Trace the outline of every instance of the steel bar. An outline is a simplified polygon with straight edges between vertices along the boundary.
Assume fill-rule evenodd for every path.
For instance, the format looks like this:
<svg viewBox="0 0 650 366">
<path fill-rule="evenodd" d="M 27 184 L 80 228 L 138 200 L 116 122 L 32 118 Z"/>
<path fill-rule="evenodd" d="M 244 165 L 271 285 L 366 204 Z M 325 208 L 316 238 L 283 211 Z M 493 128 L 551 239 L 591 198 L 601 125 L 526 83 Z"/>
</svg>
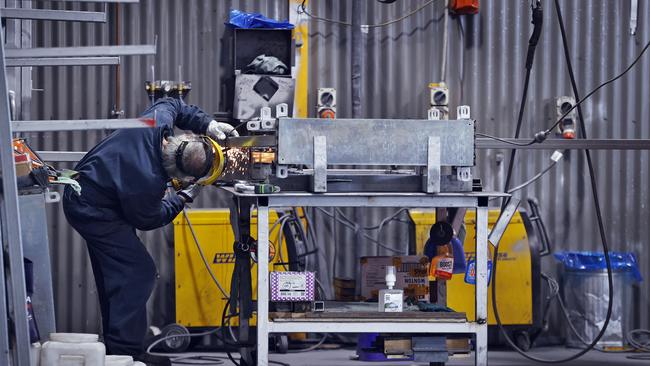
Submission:
<svg viewBox="0 0 650 366">
<path fill-rule="evenodd" d="M 477 326 L 475 344 L 475 366 L 487 366 L 488 338 L 488 276 L 488 219 L 489 213 L 486 201 L 485 206 L 476 207 L 476 234 L 475 241 L 476 249 L 475 304 L 475 319 Z"/>
<path fill-rule="evenodd" d="M 120 58 L 115 56 L 109 57 L 62 57 L 40 58 L 21 58 L 7 59 L 6 66 L 9 67 L 28 67 L 51 66 L 93 66 L 116 65 L 120 65 Z"/>
<path fill-rule="evenodd" d="M 100 119 L 98 120 L 54 120 L 24 121 L 16 121 L 12 122 L 13 132 L 36 132 L 59 131 L 75 131 L 80 130 L 103 129 L 143 128 L 154 127 L 154 122 L 150 119 Z"/>
<path fill-rule="evenodd" d="M 520 138 L 516 139 L 510 138 L 502 138 L 510 143 L 495 140 L 488 138 L 476 138 L 476 149 L 530 149 L 541 150 L 574 149 L 581 150 L 585 149 L 596 150 L 650 150 L 650 139 L 576 139 L 572 140 L 560 139 L 549 139 L 542 143 L 537 143 L 527 146 L 517 146 L 511 143 L 521 144 L 530 142 L 531 138 Z"/>
<path fill-rule="evenodd" d="M 257 290 L 257 308 L 258 312 L 257 325 L 257 366 L 268 366 L 268 347 L 269 319 L 268 315 L 269 309 L 269 274 L 268 270 L 269 246 L 269 207 L 258 203 L 257 208 L 257 226 L 258 230 L 257 235 L 258 244 L 257 251 L 257 269 L 258 273 Z"/>
<path fill-rule="evenodd" d="M 44 161 L 51 162 L 76 162 L 81 160 L 85 156 L 86 152 L 80 151 L 37 151 L 37 153 Z"/>
<path fill-rule="evenodd" d="M 6 49 L 6 58 L 33 58 L 56 57 L 87 57 L 110 56 L 154 55 L 156 52 L 156 45 L 121 45 L 119 46 L 97 46 L 75 47 L 28 48 L 12 49 Z"/>
<path fill-rule="evenodd" d="M 78 11 L 40 9 L 18 8 L 0 8 L 0 15 L 2 18 L 13 19 L 22 19 L 60 21 L 95 22 L 106 22 L 106 13 L 102 12 Z"/>
<path fill-rule="evenodd" d="M 7 313 L 1 312 L 0 317 L 5 319 L 2 323 L 3 330 L 9 332 L 6 327 L 6 313 L 13 321 L 13 334 L 15 338 L 11 343 L 14 347 L 11 353 L 13 361 L 5 364 L 22 365 L 30 365 L 30 342 L 26 304 L 26 295 L 21 226 L 16 175 L 13 151 L 12 131 L 5 63 L 4 34 L 0 31 L 0 165 L 2 177 L 2 194 L 0 198 L 0 216 L 2 247 L 7 256 L 0 270 L 5 271 L 6 297 L 4 292 L 0 297 L 1 301 L 7 301 Z"/>
<path fill-rule="evenodd" d="M 330 322 L 308 321 L 293 321 L 295 320 L 269 322 L 269 333 L 275 333 L 313 332 L 324 333 L 365 333 L 369 332 L 386 333 L 475 333 L 480 326 L 472 322 L 445 321 L 433 322 L 424 322 L 420 319 L 415 319 L 412 321 L 392 321 L 370 322 L 361 320 L 357 321 L 344 321 Z"/>
<path fill-rule="evenodd" d="M 43 1 L 60 2 L 77 2 L 96 3 L 137 3 L 140 1 L 138 0 L 45 0 Z"/>
<path fill-rule="evenodd" d="M 224 146 L 229 147 L 273 147 L 277 146 L 277 139 L 275 135 L 255 135 L 253 136 L 229 137 L 225 142 Z"/>
</svg>

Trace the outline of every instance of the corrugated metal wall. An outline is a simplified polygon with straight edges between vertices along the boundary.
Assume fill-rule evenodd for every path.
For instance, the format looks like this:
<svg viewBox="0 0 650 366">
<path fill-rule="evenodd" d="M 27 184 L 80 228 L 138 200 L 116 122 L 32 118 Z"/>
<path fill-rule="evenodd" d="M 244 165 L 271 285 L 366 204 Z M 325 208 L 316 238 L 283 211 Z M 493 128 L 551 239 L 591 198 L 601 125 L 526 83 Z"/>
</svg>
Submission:
<svg viewBox="0 0 650 366">
<path fill-rule="evenodd" d="M 111 6 L 109 25 L 68 25 L 38 22 L 34 27 L 34 46 L 150 43 L 158 35 L 159 54 L 155 57 L 136 57 L 125 60 L 117 78 L 115 68 L 42 68 L 34 71 L 34 87 L 45 91 L 33 93 L 33 118 L 107 118 L 117 101 L 127 116 L 134 116 L 148 104 L 142 86 L 150 73 L 149 65 L 156 62 L 159 77 L 176 78 L 178 65 L 182 63 L 184 78 L 194 82 L 189 101 L 209 111 L 218 111 L 225 60 L 220 41 L 229 8 L 256 10 L 275 18 L 288 18 L 287 1 L 202 1 L 142 0 L 140 5 Z M 447 82 L 451 91 L 451 110 L 461 103 L 470 105 L 480 131 L 500 136 L 512 136 L 524 77 L 523 65 L 531 25 L 529 1 L 482 1 L 480 15 L 452 17 L 449 26 L 449 62 Z M 363 109 L 366 117 L 401 118 L 425 118 L 428 105 L 428 83 L 438 81 L 442 39 L 441 0 L 401 22 L 369 31 L 364 37 Z M 638 35 L 629 35 L 629 1 L 562 1 L 578 85 L 583 94 L 627 65 L 650 37 L 650 3 L 640 2 Z M 612 249 L 637 252 L 645 279 L 650 279 L 648 183 L 648 152 L 594 152 L 607 230 Z M 596 250 L 600 247 L 584 156 L 572 150 L 555 170 L 520 195 L 539 198 L 555 249 Z M 50 226 L 54 258 L 59 324 L 66 331 L 96 331 L 99 324 L 95 296 L 84 244 L 68 227 L 58 206 L 50 207 Z M 583 105 L 590 136 L 604 138 L 650 138 L 650 82 L 650 57 L 646 56 L 632 71 L 613 86 L 604 89 Z M 538 49 L 529 93 L 523 136 L 529 136 L 551 123 L 546 111 L 548 102 L 558 95 L 571 95 L 555 14 L 550 1 L 545 1 L 544 29 Z M 314 105 L 316 87 L 336 87 L 339 117 L 350 117 L 350 27 L 313 20 L 310 24 L 310 105 Z M 354 276 L 358 255 L 388 253 L 320 216 L 318 238 L 326 258 L 333 258 L 327 270 L 339 276 Z M 170 228 L 142 235 L 158 264 L 162 278 L 150 306 L 156 309 L 156 324 L 173 319 Z M 36 137 L 40 149 L 82 150 L 90 147 L 105 135 L 99 131 L 74 134 L 50 134 Z M 480 151 L 477 174 L 489 189 L 502 189 L 507 151 Z M 378 23 L 401 16 L 423 1 L 400 1 L 386 6 L 374 1 L 364 1 L 363 23 Z M 514 182 L 522 182 L 547 165 L 551 151 L 520 152 Z M 311 12 L 323 17 L 351 20 L 350 1 L 311 0 Z M 381 235 L 391 247 L 407 241 L 406 230 L 401 223 L 391 223 Z M 388 210 L 345 210 L 362 224 L 379 223 Z M 640 326 L 650 326 L 648 285 L 642 285 L 639 298 Z M 224 200 L 208 194 L 201 201 L 222 204 Z M 51 4 L 72 8 L 80 5 Z M 544 266 L 552 269 L 551 259 Z"/>
</svg>

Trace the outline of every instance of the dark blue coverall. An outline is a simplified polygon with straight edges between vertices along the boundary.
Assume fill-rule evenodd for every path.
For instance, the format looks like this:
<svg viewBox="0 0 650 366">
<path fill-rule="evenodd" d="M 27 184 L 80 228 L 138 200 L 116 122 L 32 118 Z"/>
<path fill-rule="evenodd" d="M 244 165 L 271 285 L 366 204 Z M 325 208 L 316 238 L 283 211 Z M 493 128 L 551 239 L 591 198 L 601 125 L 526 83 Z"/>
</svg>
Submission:
<svg viewBox="0 0 650 366">
<path fill-rule="evenodd" d="M 155 110 L 156 126 L 152 128 L 126 129 L 115 131 L 85 155 L 75 168 L 79 173 L 78 181 L 82 189 L 80 197 L 68 186 L 65 191 L 63 202 L 64 212 L 68 221 L 86 241 L 98 292 L 102 316 L 104 340 L 109 354 L 137 355 L 143 352 L 143 343 L 147 328 L 146 303 L 153 289 L 157 271 L 153 260 L 136 234 L 136 230 L 153 230 L 169 223 L 183 210 L 184 202 L 174 191 L 164 196 L 170 179 L 163 167 L 162 158 L 162 141 L 164 137 L 173 134 L 173 126 L 204 135 L 212 118 L 197 107 L 188 105 L 176 99 L 167 98 L 160 100 L 143 113 L 143 117 L 153 118 Z"/>
</svg>

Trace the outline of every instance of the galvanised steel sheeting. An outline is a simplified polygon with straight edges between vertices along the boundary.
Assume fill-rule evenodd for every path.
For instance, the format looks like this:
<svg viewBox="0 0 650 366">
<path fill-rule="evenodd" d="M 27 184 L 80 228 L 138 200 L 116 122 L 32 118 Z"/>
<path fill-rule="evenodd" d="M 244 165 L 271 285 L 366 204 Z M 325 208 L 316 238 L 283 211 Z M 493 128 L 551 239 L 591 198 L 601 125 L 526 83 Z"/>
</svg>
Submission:
<svg viewBox="0 0 650 366">
<path fill-rule="evenodd" d="M 156 73 L 162 78 L 177 78 L 179 64 L 183 64 L 183 77 L 194 85 L 188 101 L 211 111 L 220 110 L 219 101 L 224 97 L 222 82 L 231 71 L 219 66 L 229 57 L 221 40 L 229 8 L 256 11 L 275 18 L 288 19 L 287 1 L 143 0 L 138 4 L 120 5 L 119 12 L 110 4 L 107 25 L 34 22 L 33 47 L 51 47 L 151 43 L 157 33 L 158 56 L 124 58 L 119 73 L 119 109 L 125 110 L 125 117 L 134 117 L 148 105 L 142 82 L 150 76 L 150 65 L 156 62 Z M 449 23 L 448 83 L 452 119 L 456 105 L 471 105 L 473 119 L 477 119 L 477 131 L 503 137 L 513 136 L 522 89 L 527 44 L 531 29 L 529 1 L 488 0 L 482 1 L 479 15 L 452 16 Z M 363 118 L 425 119 L 429 100 L 428 83 L 439 81 L 443 28 L 441 0 L 400 22 L 371 30 L 364 35 Z M 578 86 L 582 95 L 626 67 L 650 37 L 650 2 L 639 1 L 639 25 L 635 36 L 629 34 L 630 2 L 602 0 L 579 1 L 561 0 Z M 650 163 L 648 151 L 593 151 L 609 240 L 613 249 L 636 252 L 644 279 L 650 280 L 650 190 Z M 519 194 L 521 198 L 537 197 L 555 250 L 600 250 L 584 153 L 576 150 L 565 152 L 565 157 L 552 171 Z M 45 90 L 33 92 L 32 115 L 22 119 L 56 119 L 109 118 L 117 99 L 115 66 L 35 68 L 33 87 Z M 59 206 L 50 205 L 50 222 L 59 322 L 63 331 L 96 331 L 100 321 L 84 243 L 66 224 Z M 650 60 L 648 54 L 629 73 L 611 86 L 604 88 L 583 104 L 587 127 L 591 138 L 650 138 Z M 350 91 L 351 28 L 346 26 L 311 20 L 309 43 L 309 103 L 315 115 L 316 87 L 336 87 L 338 117 L 351 118 Z M 533 69 L 522 134 L 525 138 L 553 123 L 546 110 L 553 97 L 571 94 L 556 17 L 551 2 L 544 1 L 544 26 Z M 313 210 L 318 218 L 320 257 L 328 258 L 328 271 L 339 277 L 354 277 L 360 255 L 394 254 L 364 239 L 363 233 L 334 224 L 334 220 Z M 156 325 L 173 319 L 173 286 L 171 238 L 167 229 L 142 236 L 157 262 L 161 276 L 150 306 L 156 309 Z M 106 134 L 100 131 L 66 133 L 26 133 L 38 150 L 88 150 Z M 503 189 L 508 150 L 477 151 L 477 172 L 489 190 Z M 423 2 L 419 1 L 396 1 L 393 5 L 364 0 L 363 23 L 378 23 L 399 17 Z M 520 184 L 547 166 L 552 151 L 519 151 L 513 183 Z M 309 0 L 311 12 L 319 16 L 351 21 L 351 0 Z M 400 221 L 390 221 L 381 231 L 368 234 L 381 237 L 386 247 L 401 248 L 408 239 L 408 226 Z M 360 210 L 344 209 L 340 212 L 359 222 L 359 226 L 374 226 L 395 209 Z M 649 286 L 641 284 L 637 295 L 639 326 L 650 327 Z M 36 5 L 71 10 L 102 11 L 102 7 L 84 4 L 53 2 Z M 227 198 L 207 191 L 201 196 L 200 206 L 210 202 L 226 207 Z M 551 271 L 556 267 L 553 258 L 543 258 L 544 270 Z"/>
<path fill-rule="evenodd" d="M 474 122 L 469 120 L 445 121 L 417 120 L 351 119 L 299 119 L 283 118 L 278 121 L 278 163 L 292 165 L 312 165 L 314 158 L 314 137 L 321 136 L 326 137 L 328 165 L 396 165 L 427 166 L 428 148 L 428 136 L 440 137 L 440 158 L 442 166 L 472 166 L 474 162 Z"/>
</svg>

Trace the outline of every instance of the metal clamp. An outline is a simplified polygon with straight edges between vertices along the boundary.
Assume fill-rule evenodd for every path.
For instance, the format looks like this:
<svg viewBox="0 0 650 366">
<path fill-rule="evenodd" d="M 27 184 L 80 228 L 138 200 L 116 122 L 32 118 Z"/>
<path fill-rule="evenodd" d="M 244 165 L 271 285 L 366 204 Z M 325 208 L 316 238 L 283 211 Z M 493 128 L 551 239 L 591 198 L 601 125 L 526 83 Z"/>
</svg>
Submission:
<svg viewBox="0 0 650 366">
<path fill-rule="evenodd" d="M 462 105 L 457 107 L 457 119 L 462 120 L 467 120 L 471 119 L 471 113 L 470 106 L 466 105 Z"/>
</svg>

